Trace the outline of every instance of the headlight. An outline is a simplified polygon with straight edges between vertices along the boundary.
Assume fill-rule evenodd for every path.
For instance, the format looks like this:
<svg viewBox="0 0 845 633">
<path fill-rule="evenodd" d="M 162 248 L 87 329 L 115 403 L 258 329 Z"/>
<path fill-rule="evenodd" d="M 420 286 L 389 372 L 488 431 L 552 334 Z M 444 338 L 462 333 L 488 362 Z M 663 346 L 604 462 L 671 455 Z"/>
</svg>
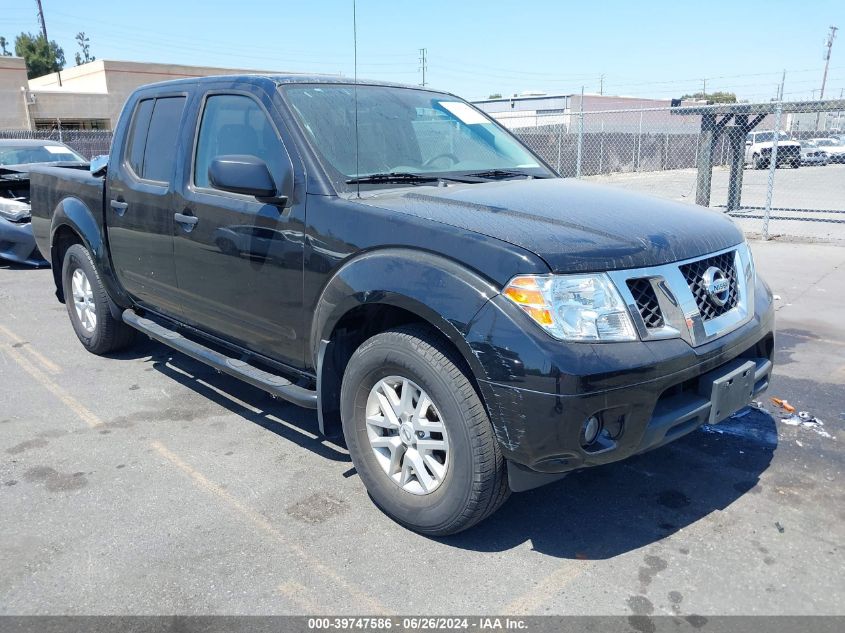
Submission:
<svg viewBox="0 0 845 633">
<path fill-rule="evenodd" d="M 30 216 L 30 207 L 28 204 L 14 200 L 6 200 L 0 199 L 0 216 L 12 222 L 19 222 L 26 219 Z"/>
<path fill-rule="evenodd" d="M 624 303 L 614 285 L 605 274 L 579 274 L 575 275 L 524 275 L 513 278 L 502 293 L 517 305 L 548 333 L 558 339 L 572 341 L 637 341 L 635 328 Z"/>
</svg>

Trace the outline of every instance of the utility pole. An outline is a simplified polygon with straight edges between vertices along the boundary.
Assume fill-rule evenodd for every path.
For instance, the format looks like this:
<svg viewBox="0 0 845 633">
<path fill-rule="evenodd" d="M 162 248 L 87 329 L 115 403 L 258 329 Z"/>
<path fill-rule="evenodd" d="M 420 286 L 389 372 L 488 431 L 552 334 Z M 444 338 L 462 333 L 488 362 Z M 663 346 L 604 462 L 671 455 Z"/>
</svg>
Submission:
<svg viewBox="0 0 845 633">
<path fill-rule="evenodd" d="M 424 48 L 419 49 L 420 55 L 419 61 L 420 63 L 420 69 L 422 73 L 422 81 L 420 85 L 424 87 L 426 86 L 427 55 L 427 50 L 428 49 Z"/>
<path fill-rule="evenodd" d="M 705 78 L 701 81 L 703 81 L 703 99 L 705 100 L 707 99 L 706 84 L 706 78 Z"/>
<path fill-rule="evenodd" d="M 605 75 L 601 73 L 600 78 L 600 87 L 599 94 L 602 95 L 603 95 L 603 87 Z"/>
<path fill-rule="evenodd" d="M 830 26 L 830 30 L 826 44 L 825 61 L 825 66 L 820 91 L 819 101 L 823 99 L 830 58 L 833 43 L 838 27 L 834 26 Z"/>
<path fill-rule="evenodd" d="M 36 0 L 41 27 L 42 35 L 44 39 L 45 45 L 49 49 L 49 43 L 43 9 L 41 0 Z M 60 72 L 59 70 L 57 73 L 58 84 L 60 88 L 62 86 L 62 82 Z"/>
<path fill-rule="evenodd" d="M 825 64 L 821 86 L 819 93 L 819 101 L 823 100 L 831 53 L 833 43 L 838 27 L 834 26 L 830 26 L 830 32 L 829 32 L 826 44 L 826 50 L 824 54 Z M 816 120 L 816 130 L 819 130 L 820 118 L 821 112 L 818 112 Z"/>
</svg>

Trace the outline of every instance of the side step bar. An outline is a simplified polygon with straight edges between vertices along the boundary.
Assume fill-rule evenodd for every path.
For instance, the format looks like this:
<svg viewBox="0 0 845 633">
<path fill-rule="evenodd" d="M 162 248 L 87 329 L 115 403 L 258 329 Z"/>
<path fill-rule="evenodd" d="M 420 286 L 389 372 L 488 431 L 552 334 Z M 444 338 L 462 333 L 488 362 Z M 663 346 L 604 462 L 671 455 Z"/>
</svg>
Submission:
<svg viewBox="0 0 845 633">
<path fill-rule="evenodd" d="M 151 320 L 140 316 L 131 309 L 125 309 L 122 314 L 123 322 L 152 338 L 192 358 L 208 365 L 219 371 L 227 373 L 271 394 L 305 408 L 316 409 L 318 405 L 317 392 L 303 388 L 280 376 L 260 369 L 241 360 L 230 357 L 204 346 L 183 336 L 177 332 L 166 328 Z"/>
</svg>

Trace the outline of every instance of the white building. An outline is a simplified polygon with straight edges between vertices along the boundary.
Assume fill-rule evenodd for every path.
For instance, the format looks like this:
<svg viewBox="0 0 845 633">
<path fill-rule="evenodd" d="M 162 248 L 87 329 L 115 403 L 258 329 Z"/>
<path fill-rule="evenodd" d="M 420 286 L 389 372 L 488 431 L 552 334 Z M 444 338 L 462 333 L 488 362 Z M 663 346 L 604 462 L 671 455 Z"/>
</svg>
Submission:
<svg viewBox="0 0 845 633">
<path fill-rule="evenodd" d="M 24 60 L 16 57 L 0 57 L 0 129 L 54 129 L 60 126 L 65 129 L 113 129 L 126 99 L 133 90 L 141 85 L 173 79 L 214 75 L 264 73 L 269 71 L 101 60 L 65 69 L 60 73 L 55 73 L 28 80 Z"/>
</svg>

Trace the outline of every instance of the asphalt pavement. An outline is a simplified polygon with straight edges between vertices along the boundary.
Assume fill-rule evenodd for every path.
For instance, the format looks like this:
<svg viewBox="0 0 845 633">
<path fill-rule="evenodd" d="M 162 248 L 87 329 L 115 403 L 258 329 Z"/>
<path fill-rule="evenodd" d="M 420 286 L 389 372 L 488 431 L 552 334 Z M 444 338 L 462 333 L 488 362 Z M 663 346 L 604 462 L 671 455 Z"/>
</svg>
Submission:
<svg viewBox="0 0 845 633">
<path fill-rule="evenodd" d="M 777 369 L 763 410 L 747 409 L 722 425 L 697 431 L 661 449 L 615 464 L 580 472 L 547 487 L 512 496 L 502 510 L 474 529 L 450 538 L 430 539 L 398 527 L 370 502 L 342 445 L 318 437 L 315 412 L 298 409 L 146 340 L 112 359 L 87 354 L 74 337 L 64 306 L 54 299 L 51 271 L 0 266 L 0 614 L 608 614 L 634 617 L 638 625 L 660 614 L 699 618 L 735 614 L 845 614 L 845 490 L 843 486 L 845 386 L 845 249 L 831 244 L 752 243 L 758 267 L 778 295 Z M 824 424 L 788 425 L 768 396 L 784 399 Z"/>
</svg>

